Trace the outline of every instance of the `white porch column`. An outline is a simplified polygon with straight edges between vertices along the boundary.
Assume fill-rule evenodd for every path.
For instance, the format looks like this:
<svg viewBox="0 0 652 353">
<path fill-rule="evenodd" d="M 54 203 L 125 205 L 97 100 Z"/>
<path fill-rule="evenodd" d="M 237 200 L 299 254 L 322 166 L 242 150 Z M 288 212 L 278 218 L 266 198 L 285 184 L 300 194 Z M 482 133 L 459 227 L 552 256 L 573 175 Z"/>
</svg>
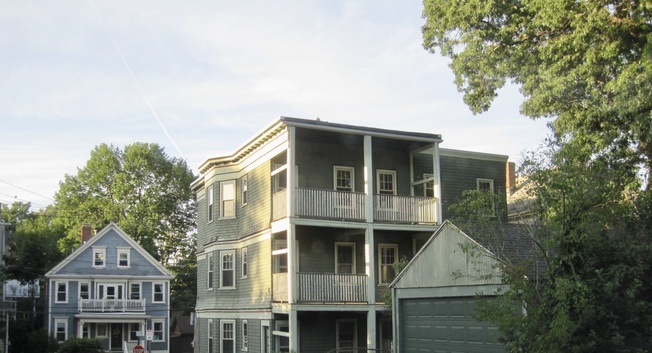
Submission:
<svg viewBox="0 0 652 353">
<path fill-rule="evenodd" d="M 432 148 L 433 164 L 433 174 L 434 182 L 433 180 L 434 192 L 434 196 L 437 200 L 436 215 L 436 222 L 440 224 L 442 223 L 442 211 L 441 188 L 440 161 L 439 147 L 438 143 L 434 143 Z"/>
<path fill-rule="evenodd" d="M 289 317 L 289 330 L 290 334 L 289 341 L 289 348 L 290 352 L 300 352 L 299 346 L 298 323 L 297 313 L 296 308 L 292 307 L 289 312 L 288 319 Z"/>
<path fill-rule="evenodd" d="M 365 200 L 365 204 L 366 222 L 373 222 L 374 214 L 373 196 L 374 192 L 374 176 L 372 158 L 372 137 L 366 134 L 364 137 L 364 184 Z"/>
<path fill-rule="evenodd" d="M 367 349 L 376 349 L 377 328 L 376 317 L 376 313 L 373 307 L 367 311 Z"/>
</svg>

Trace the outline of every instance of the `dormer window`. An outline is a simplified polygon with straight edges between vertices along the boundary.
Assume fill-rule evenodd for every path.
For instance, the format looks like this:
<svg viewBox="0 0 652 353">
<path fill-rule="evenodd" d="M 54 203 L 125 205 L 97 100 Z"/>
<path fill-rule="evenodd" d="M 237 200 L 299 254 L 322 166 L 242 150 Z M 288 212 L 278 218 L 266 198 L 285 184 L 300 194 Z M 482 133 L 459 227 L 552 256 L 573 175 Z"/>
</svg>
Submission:
<svg viewBox="0 0 652 353">
<path fill-rule="evenodd" d="M 126 247 L 118 247 L 117 250 L 117 262 L 118 260 L 117 267 L 120 268 L 129 268 L 130 266 L 130 248 Z"/>
<path fill-rule="evenodd" d="M 106 266 L 106 247 L 93 247 L 93 267 L 96 268 L 105 268 Z"/>
</svg>

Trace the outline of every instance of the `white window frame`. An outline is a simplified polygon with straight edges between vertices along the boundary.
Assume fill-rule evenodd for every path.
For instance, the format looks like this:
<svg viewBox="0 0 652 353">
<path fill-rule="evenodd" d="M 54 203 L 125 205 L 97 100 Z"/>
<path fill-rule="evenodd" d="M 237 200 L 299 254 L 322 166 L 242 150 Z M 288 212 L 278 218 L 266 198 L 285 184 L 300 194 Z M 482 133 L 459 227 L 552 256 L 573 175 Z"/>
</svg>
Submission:
<svg viewBox="0 0 652 353">
<path fill-rule="evenodd" d="M 333 168 L 333 189 L 337 191 L 350 192 L 355 192 L 355 167 L 335 165 Z M 338 183 L 339 179 L 338 176 L 338 172 L 348 172 L 350 176 L 350 186 L 339 186 Z"/>
<path fill-rule="evenodd" d="M 165 323 L 165 319 L 152 319 L 152 324 L 153 342 L 163 342 L 166 340 L 165 333 L 165 327 L 166 327 Z M 161 333 L 159 337 L 156 334 L 157 330 L 156 329 L 156 324 L 160 324 L 160 330 L 157 331 Z"/>
<path fill-rule="evenodd" d="M 392 243 L 378 243 L 378 280 L 379 284 L 388 284 L 391 282 L 383 282 L 383 268 L 386 266 L 392 267 L 398 260 L 399 253 L 398 252 L 398 244 Z M 384 264 L 383 262 L 382 249 L 394 249 L 394 262 L 391 264 Z M 394 279 L 396 275 L 394 272 Z"/>
<path fill-rule="evenodd" d="M 335 242 L 334 250 L 335 266 L 335 273 L 345 273 L 356 274 L 356 242 Z M 340 262 L 338 250 L 341 247 L 347 247 L 351 248 L 352 254 L 352 262 L 351 266 L 352 268 L 352 272 L 340 272 Z"/>
<path fill-rule="evenodd" d="M 136 322 L 130 322 L 132 323 L 128 323 L 129 330 L 129 334 L 127 338 L 128 343 L 129 342 L 135 342 L 139 341 L 139 336 L 138 338 L 137 332 L 141 330 L 141 324 Z M 136 326 L 136 330 L 134 332 L 134 325 Z"/>
<path fill-rule="evenodd" d="M 242 343 L 241 350 L 244 351 L 248 351 L 249 342 L 248 338 L 249 338 L 248 334 L 249 334 L 248 320 L 245 319 L 241 321 L 241 331 Z"/>
<path fill-rule="evenodd" d="M 493 179 L 481 178 L 477 178 L 476 181 L 476 186 L 478 191 L 488 191 L 492 193 L 494 193 L 494 181 Z M 484 183 L 488 183 L 489 185 L 489 190 L 485 190 L 481 189 L 481 184 L 483 184 Z"/>
<path fill-rule="evenodd" d="M 127 297 L 131 300 L 139 300 L 143 299 L 142 292 L 142 282 L 130 282 L 128 288 L 129 292 Z M 133 298 L 133 295 L 136 291 L 133 290 L 134 286 L 138 286 L 138 298 Z"/>
<path fill-rule="evenodd" d="M 212 186 L 208 189 L 207 204 L 207 215 L 208 223 L 212 222 L 214 217 L 214 186 Z"/>
<path fill-rule="evenodd" d="M 289 340 L 290 336 L 289 329 L 289 320 L 276 320 L 275 323 L 275 329 L 272 333 L 274 340 L 274 346 L 272 351 L 282 352 L 289 351 Z"/>
<path fill-rule="evenodd" d="M 353 319 L 337 319 L 336 322 L 336 348 L 341 349 L 351 348 L 353 352 L 358 345 L 357 338 L 357 320 Z M 352 333 L 353 337 L 353 341 L 351 342 L 351 346 L 346 345 L 342 345 L 343 341 L 340 336 L 342 330 L 341 325 L 345 323 L 348 324 L 353 323 L 353 331 Z"/>
<path fill-rule="evenodd" d="M 236 326 L 235 320 L 220 320 L 220 353 L 231 353 L 235 352 L 236 348 L 236 344 L 235 335 Z M 225 341 L 231 341 L 233 346 L 233 352 L 225 352 L 224 345 Z M 225 325 L 230 325 L 231 328 L 230 331 L 225 330 Z M 226 333 L 230 333 L 231 335 L 230 337 L 226 337 Z"/>
<path fill-rule="evenodd" d="M 229 180 L 220 182 L 220 219 L 231 219 L 236 218 L 235 197 L 235 180 Z M 226 214 L 226 209 L 225 204 L 229 203 L 233 206 L 230 207 L 231 213 Z"/>
<path fill-rule="evenodd" d="M 60 343 L 65 342 L 66 339 L 67 341 L 68 335 L 68 319 L 56 319 L 54 320 L 55 334 L 55 338 L 59 344 Z M 63 334 L 64 338 L 63 340 L 59 340 L 59 336 L 60 332 L 59 329 L 61 323 L 63 326 Z"/>
<path fill-rule="evenodd" d="M 152 303 L 164 303 L 166 302 L 165 289 L 165 282 L 152 282 Z M 161 293 L 162 300 L 158 301 L 156 299 L 157 292 L 156 289 L 159 284 L 161 287 Z"/>
<path fill-rule="evenodd" d="M 130 252 L 131 248 L 129 247 L 116 247 L 117 251 L 117 256 L 116 261 L 117 259 L 117 267 L 123 269 L 130 268 Z M 125 255 L 126 253 L 126 265 L 122 265 L 121 262 L 121 255 Z"/>
<path fill-rule="evenodd" d="M 214 284 L 214 255 L 213 253 L 209 253 L 208 255 L 207 253 L 207 290 L 213 290 Z"/>
<path fill-rule="evenodd" d="M 55 284 L 55 303 L 68 303 L 69 287 L 68 282 L 66 281 L 56 281 Z M 65 296 L 64 300 L 60 300 L 59 298 L 60 290 L 60 286 L 63 286 L 63 295 Z"/>
<path fill-rule="evenodd" d="M 82 338 L 90 338 L 90 323 L 85 323 L 83 324 L 82 325 Z"/>
<path fill-rule="evenodd" d="M 79 298 L 81 299 L 91 299 L 91 289 L 90 282 L 79 282 Z M 86 291 L 87 296 L 84 298 L 82 295 L 82 287 L 85 286 L 86 286 L 87 290 Z"/>
<path fill-rule="evenodd" d="M 243 206 L 247 205 L 248 201 L 248 174 L 245 174 L 241 179 L 241 202 L 242 206 Z"/>
<path fill-rule="evenodd" d="M 248 269 L 249 271 L 248 262 L 248 247 L 244 246 L 241 250 L 241 278 L 246 279 L 248 276 Z"/>
<path fill-rule="evenodd" d="M 395 170 L 381 169 L 376 169 L 376 190 L 377 194 L 388 195 L 397 195 L 397 183 L 396 172 Z M 384 175 L 391 175 L 392 179 L 392 190 L 385 189 L 381 189 L 381 177 Z"/>
<path fill-rule="evenodd" d="M 213 319 L 207 319 L 207 341 L 208 353 L 213 353 L 214 351 L 214 324 Z"/>
<path fill-rule="evenodd" d="M 106 266 L 106 246 L 101 246 L 103 247 L 92 247 L 92 267 L 95 268 L 105 268 Z M 101 258 L 102 262 L 103 263 L 97 265 L 96 260 Z"/>
<path fill-rule="evenodd" d="M 236 289 L 235 274 L 235 265 L 236 259 L 235 250 L 225 250 L 220 252 L 219 260 L 220 262 L 220 289 Z M 225 275 L 224 277 L 225 272 L 231 272 L 231 277 L 233 282 L 231 286 L 224 284 Z M 226 255 L 231 255 L 230 268 L 225 268 L 225 263 L 224 259 Z"/>
</svg>

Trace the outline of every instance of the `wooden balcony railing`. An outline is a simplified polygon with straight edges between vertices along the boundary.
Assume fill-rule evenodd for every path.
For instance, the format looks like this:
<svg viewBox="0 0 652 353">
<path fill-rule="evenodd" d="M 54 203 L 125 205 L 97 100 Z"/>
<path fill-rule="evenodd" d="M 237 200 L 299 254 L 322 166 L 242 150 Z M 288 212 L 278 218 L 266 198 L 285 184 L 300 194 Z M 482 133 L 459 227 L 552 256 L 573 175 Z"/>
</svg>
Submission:
<svg viewBox="0 0 652 353">
<path fill-rule="evenodd" d="M 146 306 L 146 301 L 143 299 L 139 300 L 121 299 L 79 299 L 79 312 L 145 312 Z"/>
<path fill-rule="evenodd" d="M 365 193 L 346 192 L 324 189 L 299 188 L 296 190 L 297 210 L 297 216 L 339 219 L 356 220 L 365 220 Z"/>
<path fill-rule="evenodd" d="M 384 222 L 409 223 L 437 223 L 436 218 L 438 203 L 436 198 L 411 196 L 383 195 L 374 195 L 374 220 Z"/>
<path fill-rule="evenodd" d="M 366 219 L 365 208 L 365 193 L 345 192 L 326 189 L 296 188 L 296 215 L 302 217 L 362 221 Z M 430 197 L 386 195 L 374 195 L 374 221 L 397 223 L 428 224 L 438 223 L 436 218 L 438 205 L 438 199 Z M 273 211 L 272 218 L 276 220 L 287 216 L 287 189 L 272 194 Z"/>
<path fill-rule="evenodd" d="M 364 274 L 346 274 L 324 273 L 297 273 L 297 277 L 298 281 L 297 302 L 367 302 L 367 276 Z M 277 273 L 273 275 L 273 300 L 277 302 L 288 302 L 287 283 L 287 273 Z"/>
<path fill-rule="evenodd" d="M 324 273 L 298 273 L 298 296 L 297 300 L 301 302 L 367 302 L 367 276 L 364 274 L 346 274 Z"/>
</svg>

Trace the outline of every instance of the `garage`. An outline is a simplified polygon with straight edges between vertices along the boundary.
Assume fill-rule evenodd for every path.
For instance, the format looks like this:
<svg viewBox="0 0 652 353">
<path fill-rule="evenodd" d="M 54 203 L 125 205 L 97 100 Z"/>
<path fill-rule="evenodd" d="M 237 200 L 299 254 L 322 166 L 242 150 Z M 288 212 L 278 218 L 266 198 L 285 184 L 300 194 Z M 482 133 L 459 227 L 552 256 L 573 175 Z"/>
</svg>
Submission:
<svg viewBox="0 0 652 353">
<path fill-rule="evenodd" d="M 473 317 L 479 294 L 491 299 L 504 286 L 500 281 L 500 271 L 494 256 L 473 256 L 462 249 L 478 244 L 447 220 L 415 255 L 389 286 L 392 292 L 392 306 L 394 341 L 393 346 L 397 353 L 435 352 L 448 353 L 484 353 L 505 352 L 505 346 L 497 342 L 501 334 L 496 326 L 488 322 L 480 322 Z M 478 251 L 491 255 L 485 248 L 477 247 Z"/>
<path fill-rule="evenodd" d="M 458 352 L 477 353 L 485 353 L 504 352 L 506 348 L 497 342 L 499 335 L 498 329 L 491 323 L 477 321 L 473 316 L 475 301 L 474 297 L 460 297 L 456 298 L 424 298 L 404 299 L 400 301 L 400 312 L 402 316 L 399 320 L 402 324 L 400 328 L 402 338 L 399 352 L 426 352 L 449 353 Z"/>
</svg>

